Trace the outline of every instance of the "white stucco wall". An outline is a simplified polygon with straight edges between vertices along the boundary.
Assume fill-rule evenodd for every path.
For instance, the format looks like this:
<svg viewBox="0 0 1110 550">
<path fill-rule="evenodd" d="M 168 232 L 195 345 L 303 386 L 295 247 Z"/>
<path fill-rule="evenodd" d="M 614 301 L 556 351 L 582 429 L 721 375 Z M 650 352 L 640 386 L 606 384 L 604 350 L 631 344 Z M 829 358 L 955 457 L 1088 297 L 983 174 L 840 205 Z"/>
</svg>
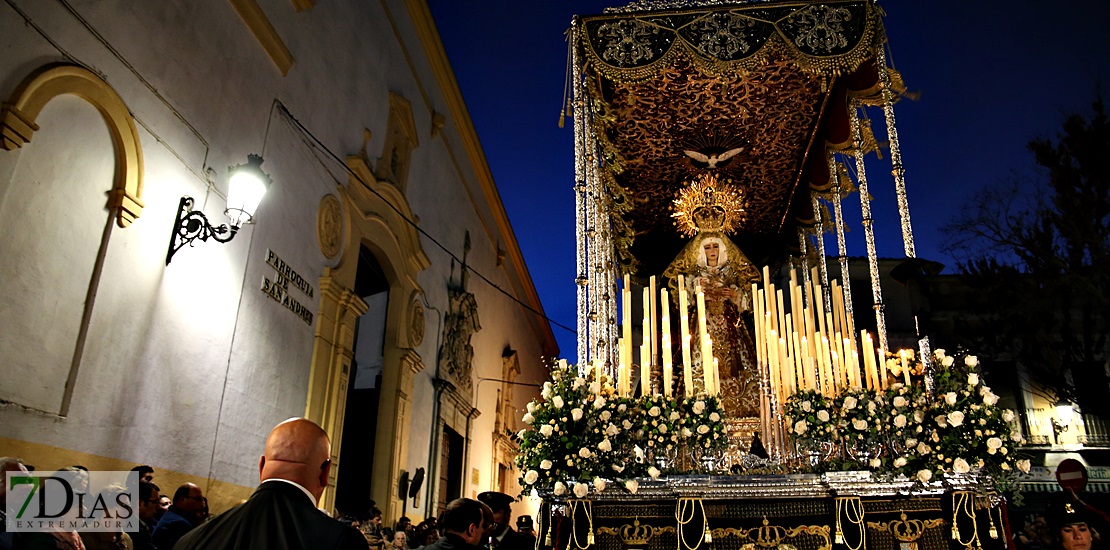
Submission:
<svg viewBox="0 0 1110 550">
<path fill-rule="evenodd" d="M 432 114 L 450 112 L 402 2 L 325 2 L 300 13 L 286 0 L 258 1 L 296 61 L 283 78 L 227 0 L 180 0 L 153 2 L 70 0 L 69 4 L 178 112 L 179 116 L 57 2 L 50 0 L 15 0 L 15 4 L 62 49 L 104 76 L 137 118 L 144 159 L 144 211 L 129 228 L 112 230 L 70 414 L 64 418 L 23 408 L 56 411 L 105 217 L 104 194 L 111 186 L 112 149 L 103 123 L 91 106 L 72 96 L 53 100 L 38 120 L 42 128 L 22 149 L 0 152 L 0 311 L 6 319 L 28 319 L 19 331 L 0 332 L 0 398 L 14 403 L 0 404 L 0 436 L 134 462 L 241 485 L 253 485 L 264 436 L 278 420 L 304 414 L 314 329 L 259 291 L 263 277 L 274 277 L 265 255 L 271 249 L 315 287 L 315 297 L 291 293 L 314 313 L 319 305 L 319 279 L 329 262 L 317 249 L 316 209 L 322 197 L 348 181 L 341 165 L 323 157 L 272 108 L 276 98 L 340 158 L 360 151 L 365 127 L 373 133 L 367 155 L 375 161 L 384 143 L 391 90 L 410 100 L 420 143 L 411 156 L 407 196 L 423 230 L 460 257 L 466 229 L 474 244 L 467 263 L 515 294 L 507 266 L 497 266 L 496 249 L 511 246 L 496 224 L 453 119 L 433 138 Z M 274 181 L 252 224 L 227 245 L 210 242 L 182 249 L 166 267 L 163 259 L 180 196 L 190 195 L 215 224 L 224 223 L 223 200 L 192 172 L 214 169 L 216 190 L 226 191 L 227 165 L 244 163 L 247 153 L 260 153 Z M 426 368 L 414 378 L 407 470 L 428 466 L 435 367 L 452 258 L 425 235 L 421 241 L 432 266 L 418 276 L 428 305 L 424 342 L 416 349 Z M 470 277 L 483 329 L 473 338 L 475 377 L 500 378 L 502 350 L 509 345 L 519 353 L 526 379 L 536 382 L 542 343 L 528 312 L 477 277 Z M 6 98 L 33 69 L 65 58 L 7 4 L 0 5 L 0 95 Z M 473 424 L 464 493 L 468 495 L 489 488 L 496 384 L 483 383 L 473 403 L 483 412 Z M 480 469 L 481 486 L 470 486 L 470 468 Z M 44 307 L 41 296 L 61 298 L 57 308 Z"/>
</svg>

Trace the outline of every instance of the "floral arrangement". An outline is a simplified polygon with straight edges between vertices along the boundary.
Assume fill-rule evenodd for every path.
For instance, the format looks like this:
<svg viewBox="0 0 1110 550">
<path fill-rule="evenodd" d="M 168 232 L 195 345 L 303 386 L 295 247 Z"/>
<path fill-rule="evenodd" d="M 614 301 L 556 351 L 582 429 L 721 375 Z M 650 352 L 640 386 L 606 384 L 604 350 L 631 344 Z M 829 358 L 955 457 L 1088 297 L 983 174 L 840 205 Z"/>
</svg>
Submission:
<svg viewBox="0 0 1110 550">
<path fill-rule="evenodd" d="M 723 412 L 719 399 L 702 396 L 681 401 L 660 396 L 636 398 L 617 396 L 612 378 L 593 369 L 584 378 L 576 368 L 561 361 L 551 369 L 551 381 L 545 382 L 539 398 L 529 403 L 522 420 L 528 426 L 518 434 L 521 444 L 515 463 L 521 472 L 521 486 L 526 493 L 534 489 L 560 496 L 571 494 L 581 499 L 592 490 L 604 491 L 611 482 L 621 483 L 626 490 L 635 493 L 638 489 L 638 476 L 657 477 L 663 473 L 654 461 L 681 446 L 697 446 L 703 449 L 721 449 L 726 443 Z"/>
<path fill-rule="evenodd" d="M 819 392 L 812 390 L 807 390 L 795 394 L 788 398 L 784 406 L 784 414 L 786 421 L 786 428 L 795 440 L 804 446 L 814 443 L 834 440 L 836 436 L 836 424 L 835 411 L 830 400 Z"/>
</svg>

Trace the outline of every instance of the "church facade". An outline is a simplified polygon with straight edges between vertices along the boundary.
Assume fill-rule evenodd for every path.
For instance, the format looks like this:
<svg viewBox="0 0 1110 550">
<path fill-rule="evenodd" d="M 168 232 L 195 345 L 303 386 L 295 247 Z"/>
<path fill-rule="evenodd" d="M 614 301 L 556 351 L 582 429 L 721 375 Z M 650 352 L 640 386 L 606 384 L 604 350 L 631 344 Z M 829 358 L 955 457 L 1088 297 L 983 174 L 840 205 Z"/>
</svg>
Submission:
<svg viewBox="0 0 1110 550">
<path fill-rule="evenodd" d="M 357 514 L 373 500 L 391 519 L 435 515 L 449 499 L 492 489 L 514 494 L 519 490 L 511 463 L 520 414 L 558 351 L 426 3 L 422 0 L 332 3 L 309 0 L 177 0 L 137 5 L 71 0 L 13 1 L 0 8 L 0 94 L 4 101 L 0 119 L 0 306 L 6 327 L 0 334 L 0 455 L 19 456 L 42 471 L 75 464 L 108 471 L 150 463 L 164 493 L 189 480 L 200 485 L 217 513 L 246 497 L 257 483 L 257 460 L 270 427 L 289 417 L 304 416 L 321 424 L 332 436 L 333 479 L 320 506 Z M 179 234 L 200 231 L 190 210 L 203 213 L 214 228 L 227 223 L 228 167 L 244 164 L 249 155 L 259 155 L 271 182 L 250 224 L 185 244 Z"/>
</svg>

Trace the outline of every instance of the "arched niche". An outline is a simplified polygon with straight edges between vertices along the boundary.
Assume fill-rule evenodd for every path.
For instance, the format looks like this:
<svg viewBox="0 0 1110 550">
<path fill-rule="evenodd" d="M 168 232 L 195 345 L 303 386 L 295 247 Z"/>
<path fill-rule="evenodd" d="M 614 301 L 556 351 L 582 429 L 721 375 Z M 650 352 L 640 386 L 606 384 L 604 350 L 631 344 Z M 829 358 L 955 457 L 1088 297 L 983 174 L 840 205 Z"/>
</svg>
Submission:
<svg viewBox="0 0 1110 550">
<path fill-rule="evenodd" d="M 117 224 L 124 229 L 140 216 L 142 210 L 143 164 L 141 143 L 129 109 L 114 89 L 98 76 L 85 68 L 70 64 L 49 64 L 31 73 L 14 91 L 8 100 L 0 108 L 0 149 L 14 150 L 31 141 L 35 131 L 39 130 L 36 120 L 44 107 L 57 96 L 67 94 L 78 96 L 93 105 L 103 117 L 112 140 L 115 157 L 115 175 L 107 206 L 109 210 L 116 212 Z"/>
</svg>

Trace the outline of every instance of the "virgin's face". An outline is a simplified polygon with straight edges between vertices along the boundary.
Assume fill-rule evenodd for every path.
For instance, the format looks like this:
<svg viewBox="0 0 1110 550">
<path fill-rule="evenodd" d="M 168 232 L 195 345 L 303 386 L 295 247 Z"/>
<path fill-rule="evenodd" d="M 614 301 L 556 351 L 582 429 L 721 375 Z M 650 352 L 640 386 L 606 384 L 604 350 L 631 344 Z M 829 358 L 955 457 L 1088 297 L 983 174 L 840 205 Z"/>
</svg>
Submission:
<svg viewBox="0 0 1110 550">
<path fill-rule="evenodd" d="M 1092 538 L 1091 533 L 1088 527 L 1084 522 L 1079 524 L 1067 525 L 1060 529 L 1060 537 L 1064 550 L 1090 550 L 1092 545 Z"/>
<path fill-rule="evenodd" d="M 717 266 L 720 252 L 720 244 L 716 242 L 707 242 L 703 244 L 706 260 L 706 266 Z"/>
</svg>

